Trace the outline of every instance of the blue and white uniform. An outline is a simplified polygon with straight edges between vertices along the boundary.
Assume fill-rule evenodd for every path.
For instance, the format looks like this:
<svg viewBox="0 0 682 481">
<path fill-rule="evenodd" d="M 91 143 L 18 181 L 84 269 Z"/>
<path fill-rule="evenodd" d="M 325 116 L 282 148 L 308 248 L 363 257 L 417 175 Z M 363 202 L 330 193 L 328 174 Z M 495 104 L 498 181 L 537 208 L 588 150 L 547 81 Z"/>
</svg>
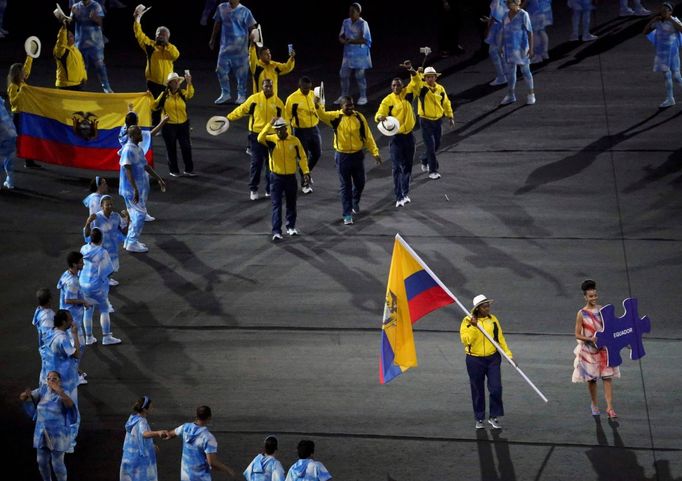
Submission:
<svg viewBox="0 0 682 481">
<path fill-rule="evenodd" d="M 372 39 L 368 23 L 361 17 L 354 22 L 349 18 L 344 19 L 339 34 L 347 39 L 357 40 L 364 39 L 365 44 L 344 44 L 343 58 L 340 71 L 341 85 L 341 96 L 348 96 L 350 93 L 350 79 L 351 71 L 354 71 L 359 90 L 359 96 L 366 98 L 367 83 L 364 70 L 372 68 L 372 63 L 370 49 L 371 49 Z"/>
<path fill-rule="evenodd" d="M 549 58 L 548 51 L 548 36 L 545 29 L 553 24 L 552 0 L 529 0 L 526 4 L 526 10 L 530 16 L 534 37 L 534 52 L 531 54 L 536 57 L 536 61 Z"/>
<path fill-rule="evenodd" d="M 127 223 L 118 213 L 112 211 L 108 219 L 101 209 L 96 214 L 95 220 L 91 222 L 91 229 L 96 228 L 101 229 L 103 236 L 102 246 L 108 252 L 110 260 L 112 264 L 114 272 L 119 271 L 119 248 L 121 244 L 126 238 L 123 231 Z M 85 236 L 85 241 L 88 242 L 89 238 Z"/>
<path fill-rule="evenodd" d="M 57 371 L 61 377 L 61 385 L 63 389 L 77 405 L 77 387 L 79 378 L 78 371 L 78 359 L 73 356 L 76 350 L 70 339 L 68 334 L 60 329 L 54 328 L 46 337 L 44 346 L 41 350 L 41 354 L 46 375 L 51 371 Z"/>
<path fill-rule="evenodd" d="M 529 14 L 521 8 L 512 19 L 508 15 L 504 16 L 501 38 L 501 46 L 503 53 L 504 62 L 508 64 L 521 65 L 525 65 L 529 63 L 529 34 L 533 32 Z"/>
<path fill-rule="evenodd" d="M 148 177 L 145 168 L 147 164 L 144 150 L 138 145 L 129 140 L 120 151 L 120 159 L 119 194 L 124 198 L 126 206 L 130 219 L 130 223 L 126 240 L 127 245 L 138 241 L 144 226 L 144 222 L 147 211 L 145 202 L 148 197 L 150 186 Z M 139 196 L 138 203 L 134 203 L 134 191 L 133 186 L 129 181 L 125 171 L 127 165 L 131 167 L 131 173 L 137 187 Z"/>
<path fill-rule="evenodd" d="M 654 60 L 653 71 L 656 72 L 680 71 L 680 58 L 679 51 L 682 46 L 682 33 L 675 28 L 674 23 L 680 23 L 680 20 L 675 17 L 671 17 L 671 19 L 663 21 L 659 20 L 653 24 L 654 29 L 647 35 L 647 39 L 655 46 L 656 51 Z"/>
<path fill-rule="evenodd" d="M 211 469 L 208 463 L 206 455 L 217 453 L 217 440 L 209 431 L 207 427 L 203 426 L 199 426 L 194 423 L 185 423 L 175 429 L 175 434 L 183 439 L 183 448 L 181 466 L 181 481 L 211 481 Z"/>
<path fill-rule="evenodd" d="M 101 210 L 101 197 L 105 194 L 101 194 L 96 192 L 90 194 L 83 199 L 83 203 L 85 207 L 87 207 L 89 211 L 89 215 L 95 214 Z"/>
<path fill-rule="evenodd" d="M 332 476 L 321 462 L 308 458 L 306 459 L 300 459 L 291 466 L 287 474 L 286 481 L 326 481 L 332 478 Z"/>
<path fill-rule="evenodd" d="M 143 437 L 144 432 L 151 431 L 147 419 L 139 414 L 135 413 L 131 414 L 125 425 L 126 434 L 123 446 L 123 453 L 120 471 L 120 481 L 157 481 L 158 479 L 155 447 L 152 439 Z"/>
<path fill-rule="evenodd" d="M 494 84 L 498 85 L 506 83 L 506 75 L 499 52 L 499 47 L 503 21 L 509 10 L 505 0 L 491 0 L 490 5 L 490 21 L 487 34 L 484 41 L 489 45 L 489 57 L 495 69 L 496 77 Z"/>
<path fill-rule="evenodd" d="M 71 0 L 69 4 L 76 9 L 72 16 L 75 22 L 75 43 L 82 55 L 87 70 L 92 66 L 94 66 L 102 86 L 104 90 L 111 90 L 108 79 L 107 71 L 104 62 L 104 49 L 105 39 L 101 28 L 96 22 L 91 19 L 91 14 L 100 17 L 104 17 L 105 13 L 103 8 L 97 1 L 93 0 L 86 6 L 82 1 L 76 2 Z"/>
<path fill-rule="evenodd" d="M 108 300 L 109 284 L 109 276 L 114 270 L 107 251 L 101 245 L 87 244 L 82 247 L 80 251 L 83 255 L 84 265 L 79 277 L 80 285 L 85 298 L 88 302 L 94 306 L 98 307 L 101 312 L 106 313 L 115 311 Z"/>
<path fill-rule="evenodd" d="M 36 327 L 38 336 L 38 351 L 41 357 L 41 369 L 39 377 L 39 384 L 44 384 L 46 380 L 46 375 L 47 373 L 45 364 L 43 361 L 43 351 L 45 344 L 45 340 L 49 337 L 51 337 L 51 333 L 54 327 L 54 322 L 55 312 L 50 308 L 38 306 L 34 313 L 32 324 Z"/>
<path fill-rule="evenodd" d="M 243 473 L 246 481 L 285 481 L 285 473 L 281 462 L 273 456 L 265 454 L 259 454 L 251 462 Z"/>
<path fill-rule="evenodd" d="M 148 153 L 152 146 L 152 138 L 150 130 L 146 128 L 141 128 L 142 139 L 139 145 L 142 149 L 145 155 Z M 123 148 L 128 141 L 127 128 L 125 125 L 121 127 L 118 138 L 121 147 Z M 145 210 L 146 208 L 148 197 L 150 190 L 150 175 L 145 171 L 146 179 L 146 187 L 144 200 Z M 146 216 L 150 214 L 146 211 Z"/>
<path fill-rule="evenodd" d="M 216 71 L 221 88 L 221 96 L 230 97 L 231 93 L 229 74 L 231 70 L 237 79 L 238 97 L 242 102 L 246 99 L 249 82 L 249 61 L 248 46 L 250 29 L 257 23 L 250 10 L 242 4 L 233 9 L 228 1 L 218 5 L 213 20 L 221 25 L 220 46 Z"/>
<path fill-rule="evenodd" d="M 581 21 L 582 19 L 582 36 L 583 40 L 593 40 L 597 37 L 592 36 L 589 31 L 591 16 L 591 11 L 595 8 L 592 0 L 568 0 L 567 3 L 568 7 L 572 9 L 572 32 L 570 40 L 578 40 L 580 32 Z"/>
<path fill-rule="evenodd" d="M 73 321 L 78 327 L 79 336 L 81 343 L 81 347 L 84 346 L 83 327 L 84 308 L 82 304 L 70 304 L 65 301 L 70 300 L 85 300 L 85 297 L 80 287 L 80 281 L 78 276 L 73 274 L 67 269 L 58 280 L 57 287 L 60 292 L 60 309 L 68 310 L 71 313 Z"/>
<path fill-rule="evenodd" d="M 16 148 L 17 132 L 13 121 L 6 107 L 4 100 L 0 97 L 0 157 L 6 176 L 3 186 L 9 189 L 14 188 L 14 164 L 16 157 Z"/>
</svg>

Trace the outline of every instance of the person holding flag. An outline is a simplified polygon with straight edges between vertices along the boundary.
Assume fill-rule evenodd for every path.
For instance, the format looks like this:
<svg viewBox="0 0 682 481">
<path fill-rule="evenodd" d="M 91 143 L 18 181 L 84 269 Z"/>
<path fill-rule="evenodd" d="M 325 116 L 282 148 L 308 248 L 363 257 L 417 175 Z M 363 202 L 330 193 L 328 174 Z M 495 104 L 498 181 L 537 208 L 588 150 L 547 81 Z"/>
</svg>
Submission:
<svg viewBox="0 0 682 481">
<path fill-rule="evenodd" d="M 475 429 L 483 429 L 485 425 L 485 382 L 487 377 L 490 407 L 488 423 L 495 429 L 502 429 L 498 418 L 504 415 L 502 396 L 501 367 L 501 356 L 494 344 L 482 333 L 481 328 L 487 332 L 504 351 L 509 359 L 513 357 L 511 352 L 507 346 L 499 321 L 491 312 L 492 299 L 488 299 L 485 295 L 480 294 L 473 298 L 473 308 L 470 315 L 463 318 L 460 328 L 461 342 L 465 347 L 467 372 L 469 376 L 473 408 L 476 421 Z"/>
</svg>

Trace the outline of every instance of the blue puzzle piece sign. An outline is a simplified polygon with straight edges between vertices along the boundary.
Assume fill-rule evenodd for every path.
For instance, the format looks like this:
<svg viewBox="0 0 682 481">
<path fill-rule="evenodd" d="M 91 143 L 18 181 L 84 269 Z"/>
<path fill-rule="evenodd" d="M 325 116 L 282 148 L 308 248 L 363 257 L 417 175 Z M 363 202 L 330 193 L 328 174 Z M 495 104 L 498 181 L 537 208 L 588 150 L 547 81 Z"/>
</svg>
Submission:
<svg viewBox="0 0 682 481">
<path fill-rule="evenodd" d="M 618 366 L 623 362 L 619 352 L 628 345 L 631 349 L 630 357 L 633 361 L 639 359 L 645 355 L 642 339 L 643 334 L 651 332 L 651 322 L 647 316 L 640 318 L 638 314 L 638 304 L 636 298 L 627 298 L 622 302 L 625 312 L 622 317 L 615 317 L 615 307 L 611 304 L 602 307 L 600 311 L 604 326 L 602 331 L 596 332 L 596 345 L 600 348 L 606 348 L 608 356 L 608 365 L 612 367 Z"/>
</svg>

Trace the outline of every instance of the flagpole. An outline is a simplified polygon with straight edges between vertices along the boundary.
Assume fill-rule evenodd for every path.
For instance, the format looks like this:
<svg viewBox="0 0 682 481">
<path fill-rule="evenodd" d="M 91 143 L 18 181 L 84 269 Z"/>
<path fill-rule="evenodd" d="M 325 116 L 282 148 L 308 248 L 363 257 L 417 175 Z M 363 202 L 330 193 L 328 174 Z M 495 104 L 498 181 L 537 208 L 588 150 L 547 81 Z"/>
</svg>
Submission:
<svg viewBox="0 0 682 481">
<path fill-rule="evenodd" d="M 455 295 L 448 289 L 418 255 L 400 235 L 401 234 L 396 234 L 396 238 L 406 250 L 408 250 L 425 270 L 434 278 L 439 285 L 455 302 L 467 316 L 472 315 Z M 475 325 L 481 332 L 494 346 L 510 364 L 533 389 L 541 398 L 541 399 L 547 403 L 548 399 L 546 397 L 520 368 L 506 353 L 501 347 L 479 323 Z"/>
</svg>

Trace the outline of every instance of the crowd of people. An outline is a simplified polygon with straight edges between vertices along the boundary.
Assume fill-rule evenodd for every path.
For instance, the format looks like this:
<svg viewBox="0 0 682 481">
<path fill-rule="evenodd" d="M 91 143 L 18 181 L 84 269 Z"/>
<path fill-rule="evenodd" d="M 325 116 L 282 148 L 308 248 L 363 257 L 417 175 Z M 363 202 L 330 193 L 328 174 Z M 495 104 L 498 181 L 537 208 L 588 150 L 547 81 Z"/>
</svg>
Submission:
<svg viewBox="0 0 682 481">
<path fill-rule="evenodd" d="M 152 40 L 143 32 L 141 20 L 146 9 L 135 8 L 132 32 L 147 58 L 145 77 L 153 99 L 153 130 L 142 129 L 131 106 L 120 132 L 120 161 L 119 192 L 127 208 L 118 214 L 105 177 L 94 177 L 89 194 L 83 202 L 89 213 L 83 228 L 84 246 L 66 256 L 67 269 L 58 280 L 59 309 L 54 312 L 51 289 L 39 289 L 33 323 L 37 330 L 41 367 L 38 388 L 19 395 L 36 422 L 34 440 L 42 479 L 66 479 L 65 453 L 73 452 L 79 428 L 78 387 L 89 382 L 81 366 L 86 349 L 98 342 L 92 329 L 95 308 L 100 312 L 101 345 L 121 344 L 112 331 L 109 289 L 119 284 L 112 276 L 119 270 L 119 248 L 142 254 L 149 249 L 140 239 L 145 222 L 155 221 L 147 209 L 151 176 L 165 192 L 165 180 L 148 164 L 145 156 L 157 131 L 164 137 L 170 176 L 195 176 L 187 103 L 194 95 L 192 77 L 187 70 L 182 77 L 173 70 L 181 51 L 170 42 L 171 31 L 159 25 Z M 313 192 L 312 172 L 321 156 L 320 122 L 332 128 L 334 156 L 339 179 L 342 223 L 351 226 L 359 213 L 365 181 L 365 151 L 380 164 L 382 160 L 366 116 L 356 109 L 351 90 L 351 76 L 357 81 L 357 106 L 368 104 L 365 70 L 372 68 L 370 30 L 359 3 L 353 3 L 337 37 L 344 50 L 340 73 L 341 94 L 336 100 L 339 110 L 326 111 L 322 89 L 314 89 L 310 77 L 300 76 L 298 89 L 281 101 L 277 78 L 296 70 L 295 51 L 290 45 L 287 62 L 274 62 L 251 11 L 237 0 L 220 3 L 208 0 L 201 21 L 206 22 L 215 9 L 210 47 L 219 49 L 216 71 L 221 92 L 215 104 L 238 104 L 226 116 L 231 123 L 248 118 L 248 150 L 250 157 L 249 200 L 258 200 L 261 181 L 272 204 L 272 241 L 283 241 L 282 208 L 286 204 L 285 227 L 287 236 L 298 236 L 296 199 L 300 188 L 305 195 Z M 390 93 L 382 99 L 373 118 L 381 132 L 389 138 L 396 209 L 411 203 L 410 185 L 416 146 L 413 130 L 419 123 L 424 147 L 419 166 L 431 181 L 441 178 L 437 156 L 444 122 L 454 125 L 454 112 L 445 88 L 438 82 L 439 72 L 432 66 L 416 69 L 408 59 L 402 65 L 411 76 L 408 84 L 398 77 L 391 80 Z M 551 0 L 491 0 L 489 16 L 482 19 L 487 25 L 485 40 L 496 75 L 491 85 L 508 85 L 502 106 L 516 101 L 517 66 L 528 87 L 527 104 L 536 103 L 531 65 L 549 59 L 547 27 L 553 24 Z M 146 395 L 137 400 L 125 427 L 121 480 L 157 480 L 154 439 L 183 438 L 182 480 L 209 479 L 211 470 L 236 473 L 217 458 L 217 441 L 207 428 L 212 415 L 209 406 L 199 406 L 194 421 L 173 429 L 152 431 L 148 419 L 152 401 Z M 94 0 L 70 0 L 71 16 L 58 16 L 61 24 L 53 51 L 56 67 L 56 88 L 83 90 L 92 66 L 103 92 L 112 93 L 104 61 L 103 6 Z M 480 324 L 512 358 L 497 318 L 490 313 L 492 299 L 477 295 L 470 315 L 463 319 L 460 334 L 465 347 L 477 430 L 485 427 L 485 379 L 490 393 L 488 424 L 501 429 L 502 403 L 499 353 L 476 328 Z M 582 284 L 586 304 L 576 315 L 575 337 L 578 341 L 573 381 L 588 383 L 592 415 L 599 415 L 596 380 L 603 379 L 608 418 L 614 418 L 611 380 L 620 376 L 617 369 L 607 367 L 604 352 L 596 347 L 594 335 L 601 327 L 594 280 Z M 672 15 L 673 6 L 666 1 L 644 30 L 656 47 L 654 70 L 664 72 L 667 96 L 661 107 L 674 106 L 673 81 L 681 85 L 679 49 L 682 44 L 682 23 Z M 11 65 L 8 76 L 9 110 L 0 102 L 0 152 L 6 173 L 5 188 L 14 188 L 13 167 L 16 145 L 17 100 L 31 72 L 33 57 L 29 55 L 24 62 Z M 276 459 L 277 437 L 267 436 L 262 451 L 243 472 L 246 479 L 285 479 L 282 464 Z M 322 463 L 313 460 L 314 442 L 303 439 L 298 445 L 299 460 L 289 469 L 286 480 L 326 480 L 332 478 Z M 570 40 L 594 41 L 597 37 L 589 32 L 593 0 L 570 0 L 573 31 Z M 636 0 L 632 9 L 622 0 L 620 15 L 647 16 L 651 13 Z M 2 18 L 6 1 L 0 0 L 0 39 L 4 34 Z M 237 96 L 232 95 L 230 74 L 237 83 Z M 182 173 L 177 159 L 177 143 L 182 153 Z M 36 166 L 30 158 L 26 166 Z"/>
</svg>

